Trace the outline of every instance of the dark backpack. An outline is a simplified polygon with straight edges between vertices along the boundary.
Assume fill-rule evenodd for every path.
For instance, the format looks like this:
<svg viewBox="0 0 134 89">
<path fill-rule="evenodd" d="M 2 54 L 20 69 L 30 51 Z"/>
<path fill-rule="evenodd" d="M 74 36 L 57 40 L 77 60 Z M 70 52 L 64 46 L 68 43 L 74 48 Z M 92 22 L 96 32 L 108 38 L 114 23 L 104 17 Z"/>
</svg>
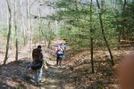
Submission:
<svg viewBox="0 0 134 89">
<path fill-rule="evenodd" d="M 42 67 L 42 63 L 37 63 L 39 64 L 33 63 L 32 62 L 31 68 L 32 70 L 36 70 L 41 68 Z"/>
<path fill-rule="evenodd" d="M 32 64 L 31 68 L 33 69 L 31 70 L 35 70 L 38 69 L 42 67 L 43 62 L 41 58 L 41 51 L 38 49 L 34 49 L 32 53 L 33 53 L 34 57 L 33 61 L 34 59 L 34 62 Z"/>
<path fill-rule="evenodd" d="M 39 63 L 42 62 L 41 58 L 41 54 L 39 49 L 34 49 L 33 51 L 34 57 L 34 61 L 35 63 Z"/>
</svg>

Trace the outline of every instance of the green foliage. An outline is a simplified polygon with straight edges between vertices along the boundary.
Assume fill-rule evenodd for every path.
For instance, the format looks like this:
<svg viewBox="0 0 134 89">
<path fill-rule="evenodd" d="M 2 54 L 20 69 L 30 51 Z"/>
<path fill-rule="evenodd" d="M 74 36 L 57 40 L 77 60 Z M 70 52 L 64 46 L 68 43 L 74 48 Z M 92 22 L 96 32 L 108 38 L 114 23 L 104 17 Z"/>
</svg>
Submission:
<svg viewBox="0 0 134 89">
<path fill-rule="evenodd" d="M 39 25 L 35 25 L 33 31 L 32 35 L 33 37 L 32 36 L 33 40 L 32 38 L 33 42 L 37 42 L 39 37 Z"/>
<path fill-rule="evenodd" d="M 98 89 L 104 89 L 105 85 L 104 87 L 104 84 L 99 84 L 98 87 Z"/>
<path fill-rule="evenodd" d="M 1 23 L 0 24 L 0 34 L 1 32 L 0 36 L 1 42 L 0 41 L 0 46 L 1 48 L 5 48 L 5 45 L 7 41 L 5 40 L 7 40 L 7 36 L 8 32 L 7 24 Z M 15 43 L 15 39 L 16 39 L 15 34 L 14 30 L 15 32 L 14 28 L 12 28 L 11 33 L 10 42 L 9 46 L 11 49 L 13 45 L 14 46 L 16 45 L 11 43 Z M 23 35 L 21 31 L 18 31 L 18 35 L 17 40 L 18 38 L 19 47 L 20 47 L 24 46 L 21 44 L 24 44 L 24 40 Z M 20 26 L 16 27 L 19 28 L 19 27 Z M 18 29 L 17 28 L 17 30 L 18 30 Z"/>
<path fill-rule="evenodd" d="M 105 42 L 103 41 L 103 37 L 101 33 L 100 25 L 98 16 L 98 12 L 95 11 L 98 11 L 95 5 L 93 5 L 92 10 L 92 26 L 93 32 L 91 35 L 90 30 L 90 20 L 89 16 L 91 12 L 89 11 L 90 9 L 88 5 L 90 4 L 84 5 L 78 2 L 77 3 L 73 1 L 67 0 L 58 0 L 54 6 L 57 8 L 60 8 L 56 11 L 58 12 L 54 15 L 50 17 L 52 17 L 54 16 L 56 21 L 57 20 L 62 22 L 65 24 L 62 24 L 60 30 L 59 34 L 61 37 L 62 38 L 67 40 L 68 45 L 75 45 L 77 47 L 90 47 L 90 37 L 93 37 L 94 41 L 94 46 L 98 47 L 103 47 L 105 46 Z M 117 20 L 115 19 L 116 13 L 114 12 L 114 8 L 108 3 L 106 4 L 110 7 L 102 12 L 103 13 L 102 17 L 104 25 L 104 29 L 105 29 L 106 36 L 108 40 L 111 45 L 115 45 L 119 42 L 117 42 L 118 32 L 116 31 L 117 25 L 112 23 Z"/>
<path fill-rule="evenodd" d="M 132 29 L 134 29 L 133 24 L 134 26 L 134 19 L 133 21 L 134 17 L 134 12 L 133 11 L 134 5 L 134 1 L 127 1 L 126 6 L 125 4 L 125 8 L 123 11 L 123 2 L 122 4 L 120 3 L 121 4 L 117 3 L 122 6 L 120 11 L 116 11 L 115 16 L 116 21 L 115 19 L 112 24 L 114 24 L 112 25 L 117 27 L 116 30 L 118 32 L 119 32 L 122 39 L 128 39 L 129 41 L 129 37 L 130 39 L 133 35 L 134 30 Z"/>
<path fill-rule="evenodd" d="M 56 35 L 55 34 L 55 28 L 53 26 L 49 26 L 49 24 L 45 24 L 42 22 L 40 23 L 34 27 L 33 32 L 33 41 L 36 41 L 34 42 L 38 41 L 38 37 L 41 41 L 42 40 L 44 40 L 44 39 L 48 41 L 53 40 L 54 39 Z M 40 39 L 39 37 L 37 36 L 40 36 Z M 40 30 L 39 28 L 40 25 Z M 38 34 L 38 33 L 39 33 L 40 34 Z"/>
<path fill-rule="evenodd" d="M 123 0 L 106 0 L 105 3 L 104 8 L 100 10 L 97 9 L 96 4 L 97 3 L 93 3 L 92 10 L 92 12 L 90 12 L 90 2 L 88 2 L 85 4 L 82 3 L 78 0 L 74 1 L 76 0 L 55 0 L 53 1 L 48 1 L 50 7 L 56 8 L 56 13 L 53 13 L 53 15 L 50 15 L 45 18 L 51 22 L 47 24 L 43 22 L 44 21 L 39 22 L 33 26 L 32 27 L 33 31 L 32 33 L 33 37 L 32 37 L 34 42 L 36 42 L 39 40 L 37 39 L 43 40 L 45 40 L 44 39 L 48 41 L 53 40 L 56 36 L 60 36 L 62 38 L 67 40 L 68 44 L 69 45 L 73 45 L 79 48 L 86 47 L 90 47 L 90 38 L 93 37 L 94 47 L 105 47 L 105 43 L 103 39 L 102 33 L 100 28 L 100 24 L 98 15 L 99 13 L 97 12 L 101 12 L 102 14 L 102 18 L 104 26 L 105 34 L 106 37 L 110 45 L 117 45 L 118 43 L 118 36 L 120 35 L 120 31 L 124 31 L 125 35 L 128 36 L 133 35 L 134 31 L 133 29 L 134 29 L 133 25 L 134 23 L 134 14 L 133 10 L 134 6 L 134 1 L 127 1 L 127 2 L 124 13 L 123 12 Z M 7 25 L 2 23 L 0 23 L 0 37 L 3 41 L 2 40 L 1 45 L 5 44 L 5 41 L 7 37 L 7 28 L 4 28 L 8 26 Z M 18 40 L 20 45 L 23 44 L 24 40 L 23 36 L 22 31 L 19 30 L 20 26 L 17 26 L 18 30 Z M 11 35 L 11 39 L 14 40 L 15 38 L 14 34 L 14 30 L 13 28 Z M 92 27 L 90 24 L 90 13 L 92 13 Z M 58 21 L 58 27 L 55 26 L 54 21 Z M 93 31 L 91 34 L 90 32 L 91 26 Z"/>
<path fill-rule="evenodd" d="M 7 38 L 7 28 L 1 28 L 0 32 L 1 34 L 0 33 L 0 38 L 4 40 Z"/>
<path fill-rule="evenodd" d="M 6 43 L 6 41 L 5 41 L 7 38 L 7 34 L 8 30 L 5 25 L 7 24 L 4 24 L 0 23 L 0 40 L 1 40 L 0 44 L 0 48 L 4 48 L 4 47 Z"/>
</svg>

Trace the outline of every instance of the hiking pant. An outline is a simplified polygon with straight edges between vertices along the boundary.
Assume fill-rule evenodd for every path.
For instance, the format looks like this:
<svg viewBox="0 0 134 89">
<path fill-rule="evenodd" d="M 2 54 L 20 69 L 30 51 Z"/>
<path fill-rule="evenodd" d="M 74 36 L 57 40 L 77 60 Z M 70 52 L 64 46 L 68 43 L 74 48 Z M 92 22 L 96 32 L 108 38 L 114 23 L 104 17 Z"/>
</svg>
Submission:
<svg viewBox="0 0 134 89">
<path fill-rule="evenodd" d="M 57 67 L 58 65 L 62 66 L 62 58 L 63 54 L 57 54 Z"/>
<path fill-rule="evenodd" d="M 42 67 L 39 69 L 35 70 L 35 76 L 34 74 L 35 78 L 35 83 L 39 83 L 40 80 L 41 82 L 42 74 Z"/>
</svg>

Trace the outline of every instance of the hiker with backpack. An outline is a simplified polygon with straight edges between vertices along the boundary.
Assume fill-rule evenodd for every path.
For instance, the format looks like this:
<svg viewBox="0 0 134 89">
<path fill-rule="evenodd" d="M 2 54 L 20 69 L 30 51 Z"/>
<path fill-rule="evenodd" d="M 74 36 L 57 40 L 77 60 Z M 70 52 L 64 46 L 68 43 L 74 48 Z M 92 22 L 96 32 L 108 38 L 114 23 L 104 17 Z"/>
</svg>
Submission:
<svg viewBox="0 0 134 89">
<path fill-rule="evenodd" d="M 35 73 L 34 77 L 35 79 L 35 84 L 38 85 L 38 84 L 41 80 L 42 76 L 42 72 L 43 60 L 43 55 L 41 47 L 41 45 L 38 45 L 38 47 L 34 49 L 33 48 L 32 55 L 33 61 L 31 67 L 32 71 L 33 69 Z"/>
<path fill-rule="evenodd" d="M 63 54 L 63 48 L 62 50 L 61 45 L 58 45 L 56 49 L 57 59 L 56 58 L 57 63 L 57 67 L 58 65 L 61 66 L 62 66 L 62 62 Z"/>
</svg>

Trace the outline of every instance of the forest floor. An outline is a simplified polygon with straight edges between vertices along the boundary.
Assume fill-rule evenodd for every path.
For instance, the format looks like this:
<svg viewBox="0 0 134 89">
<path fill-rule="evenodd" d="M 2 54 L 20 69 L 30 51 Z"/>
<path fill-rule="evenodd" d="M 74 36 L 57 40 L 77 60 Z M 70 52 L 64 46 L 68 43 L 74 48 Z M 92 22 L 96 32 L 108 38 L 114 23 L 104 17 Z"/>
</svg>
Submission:
<svg viewBox="0 0 134 89">
<path fill-rule="evenodd" d="M 46 58 L 47 64 L 43 69 L 43 74 L 42 79 L 43 81 L 37 86 L 35 85 L 33 76 L 34 72 L 28 71 L 26 71 L 26 67 L 30 61 L 31 60 L 27 57 L 23 56 L 23 58 L 16 62 L 10 62 L 7 64 L 3 66 L 2 64 L 0 67 L 0 89 L 119 89 L 119 87 L 116 76 L 116 70 L 119 63 L 123 56 L 127 54 L 130 50 L 128 49 L 124 49 L 118 50 L 116 49 L 112 50 L 113 55 L 114 57 L 115 65 L 113 66 L 111 66 L 110 60 L 108 56 L 110 56 L 109 55 L 108 51 L 104 50 L 95 50 L 94 53 L 94 57 L 95 61 L 94 66 L 95 71 L 94 75 L 91 71 L 92 71 L 90 63 L 90 53 L 87 49 L 82 51 L 75 54 L 71 53 L 71 49 L 67 49 L 67 55 L 66 59 L 63 60 L 63 66 L 61 67 L 54 65 L 56 64 L 56 60 L 54 54 L 54 47 L 51 49 L 49 49 L 43 48 L 44 54 Z M 1 56 L 2 54 L 2 53 L 0 54 Z"/>
</svg>

